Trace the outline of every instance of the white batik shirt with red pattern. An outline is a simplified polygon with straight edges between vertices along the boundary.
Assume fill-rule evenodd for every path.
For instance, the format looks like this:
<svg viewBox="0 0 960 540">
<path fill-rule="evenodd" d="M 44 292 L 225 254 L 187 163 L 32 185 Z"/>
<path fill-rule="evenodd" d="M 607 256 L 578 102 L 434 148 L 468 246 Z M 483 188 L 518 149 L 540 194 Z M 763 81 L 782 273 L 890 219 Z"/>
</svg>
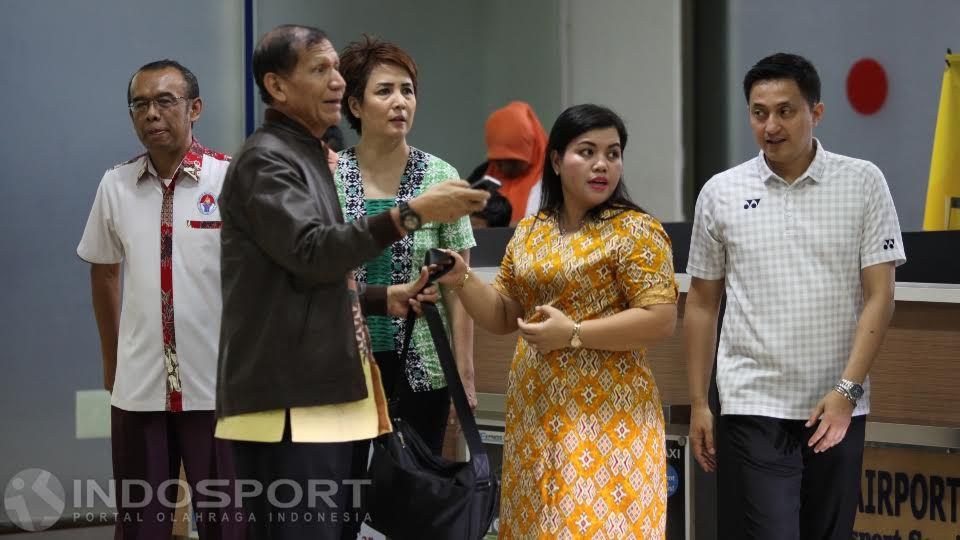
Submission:
<svg viewBox="0 0 960 540">
<path fill-rule="evenodd" d="M 117 370 L 111 401 L 113 406 L 130 411 L 160 411 L 213 410 L 221 309 L 220 268 L 220 219 L 218 199 L 230 157 L 206 148 L 195 140 L 168 185 L 160 178 L 146 153 L 107 171 L 101 181 L 77 253 L 82 259 L 95 264 L 123 264 L 123 294 L 117 356 Z"/>
</svg>

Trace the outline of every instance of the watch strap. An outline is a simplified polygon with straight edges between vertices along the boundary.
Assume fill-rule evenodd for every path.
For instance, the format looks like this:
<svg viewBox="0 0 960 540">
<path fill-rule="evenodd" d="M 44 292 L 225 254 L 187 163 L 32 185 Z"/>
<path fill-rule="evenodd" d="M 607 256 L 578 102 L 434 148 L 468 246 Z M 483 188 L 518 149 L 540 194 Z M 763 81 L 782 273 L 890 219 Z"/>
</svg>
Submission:
<svg viewBox="0 0 960 540">
<path fill-rule="evenodd" d="M 844 397 L 855 406 L 857 405 L 857 399 L 853 397 L 849 390 L 838 384 L 833 389 Z"/>
</svg>

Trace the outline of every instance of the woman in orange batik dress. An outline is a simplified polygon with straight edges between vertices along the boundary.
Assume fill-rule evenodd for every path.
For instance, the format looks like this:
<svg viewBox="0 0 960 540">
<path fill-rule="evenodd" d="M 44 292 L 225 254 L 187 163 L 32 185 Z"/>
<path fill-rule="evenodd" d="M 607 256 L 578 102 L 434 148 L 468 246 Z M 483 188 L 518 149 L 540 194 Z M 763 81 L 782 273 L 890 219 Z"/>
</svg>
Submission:
<svg viewBox="0 0 960 540">
<path fill-rule="evenodd" d="M 562 113 L 551 131 L 540 213 L 522 219 L 509 243 L 493 286 L 476 279 L 460 259 L 447 279 L 458 284 L 461 301 L 475 321 L 490 332 L 505 334 L 519 329 L 520 335 L 508 379 L 500 529 L 500 538 L 558 538 L 657 539 L 665 536 L 666 484 L 665 432 L 660 397 L 651 371 L 644 358 L 646 347 L 673 335 L 677 295 L 670 241 L 659 222 L 632 203 L 620 183 L 626 135 L 622 120 L 607 108 L 581 104 Z"/>
</svg>

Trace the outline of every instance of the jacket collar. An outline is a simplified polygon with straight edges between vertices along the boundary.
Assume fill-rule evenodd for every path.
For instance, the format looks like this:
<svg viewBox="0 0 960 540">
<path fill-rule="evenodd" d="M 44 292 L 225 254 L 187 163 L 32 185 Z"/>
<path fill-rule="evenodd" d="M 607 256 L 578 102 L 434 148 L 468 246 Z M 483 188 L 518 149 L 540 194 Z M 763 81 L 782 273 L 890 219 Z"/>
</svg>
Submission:
<svg viewBox="0 0 960 540">
<path fill-rule="evenodd" d="M 273 108 L 267 108 L 264 114 L 264 125 L 272 125 L 297 136 L 301 138 L 308 139 L 322 145 L 322 141 L 314 136 L 304 125 L 283 113 Z"/>
</svg>

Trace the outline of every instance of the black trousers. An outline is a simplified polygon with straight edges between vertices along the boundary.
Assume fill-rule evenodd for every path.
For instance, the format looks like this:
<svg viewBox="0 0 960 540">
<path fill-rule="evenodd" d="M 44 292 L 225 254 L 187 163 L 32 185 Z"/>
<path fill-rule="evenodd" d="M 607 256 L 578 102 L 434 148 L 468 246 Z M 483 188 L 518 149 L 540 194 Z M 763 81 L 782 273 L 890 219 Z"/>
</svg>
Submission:
<svg viewBox="0 0 960 540">
<path fill-rule="evenodd" d="M 862 416 L 854 417 L 843 440 L 825 452 L 817 454 L 807 444 L 818 425 L 806 429 L 804 420 L 786 420 L 757 416 L 723 415 L 717 421 L 719 539 L 727 540 L 766 539 L 789 540 L 847 540 L 851 537 L 859 496 L 866 418 Z"/>
<path fill-rule="evenodd" d="M 365 517 L 360 491 L 364 475 L 358 469 L 361 465 L 354 462 L 356 443 L 295 443 L 291 441 L 289 413 L 287 419 L 282 441 L 278 443 L 231 441 L 238 482 L 238 490 L 243 494 L 243 509 L 247 522 L 247 537 L 252 540 L 354 540 Z"/>
<path fill-rule="evenodd" d="M 406 377 L 404 375 L 402 388 L 394 388 L 398 369 L 402 369 L 398 361 L 398 354 L 394 351 L 386 351 L 373 354 L 381 372 L 387 398 L 392 398 L 397 391 L 402 391 L 400 405 L 400 418 L 414 428 L 435 455 L 441 455 L 449 415 L 450 401 L 448 388 L 419 392 L 414 392 L 410 387 Z"/>
</svg>

